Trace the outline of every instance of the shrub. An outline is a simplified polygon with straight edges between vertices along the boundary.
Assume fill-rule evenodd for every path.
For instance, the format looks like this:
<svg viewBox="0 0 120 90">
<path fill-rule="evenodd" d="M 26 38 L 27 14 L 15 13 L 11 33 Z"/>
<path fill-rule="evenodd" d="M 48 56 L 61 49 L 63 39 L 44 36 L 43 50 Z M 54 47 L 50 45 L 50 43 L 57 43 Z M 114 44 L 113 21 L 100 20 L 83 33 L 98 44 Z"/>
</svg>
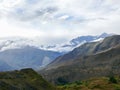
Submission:
<svg viewBox="0 0 120 90">
<path fill-rule="evenodd" d="M 65 78 L 61 77 L 60 76 L 57 80 L 57 81 L 60 85 L 64 85 L 69 83 L 68 82 Z"/>
<path fill-rule="evenodd" d="M 115 77 L 114 76 L 110 76 L 109 78 L 109 82 L 113 83 L 117 83 L 117 81 Z"/>
</svg>

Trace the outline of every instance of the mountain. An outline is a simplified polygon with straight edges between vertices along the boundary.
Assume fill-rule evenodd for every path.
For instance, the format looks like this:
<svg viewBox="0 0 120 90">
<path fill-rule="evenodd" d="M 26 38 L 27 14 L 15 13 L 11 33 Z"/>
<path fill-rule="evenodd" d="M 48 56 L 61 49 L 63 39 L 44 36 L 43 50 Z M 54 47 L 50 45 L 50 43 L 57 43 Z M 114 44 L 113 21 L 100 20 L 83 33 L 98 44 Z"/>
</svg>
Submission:
<svg viewBox="0 0 120 90">
<path fill-rule="evenodd" d="M 85 43 L 88 42 L 93 42 L 101 40 L 105 38 L 106 37 L 113 35 L 113 34 L 102 33 L 101 35 L 93 36 L 90 35 L 86 36 L 81 36 L 71 40 L 70 43 L 72 43 L 72 45 L 77 45 L 82 42 L 84 41 Z"/>
<path fill-rule="evenodd" d="M 81 36 L 73 39 L 68 42 L 60 44 L 50 45 L 42 45 L 40 41 L 40 38 L 39 37 L 31 38 L 14 37 L 5 38 L 1 38 L 0 41 L 0 51 L 2 51 L 10 49 L 22 48 L 28 46 L 35 47 L 39 49 L 46 50 L 54 51 L 59 52 L 68 52 L 81 45 L 87 42 L 93 42 L 101 40 L 105 38 L 106 37 L 113 35 L 114 34 L 110 34 L 104 33 L 103 34 L 94 36 L 89 35 L 87 36 Z"/>
<path fill-rule="evenodd" d="M 67 61 L 71 61 L 79 57 L 91 55 L 95 54 L 108 50 L 113 47 L 119 44 L 120 44 L 120 35 L 113 35 L 115 36 L 107 37 L 102 41 L 87 43 L 86 43 L 76 48 L 72 51 L 66 54 L 59 57 L 55 60 L 49 65 L 47 65 L 51 67 L 49 68 L 54 67 L 54 64 L 57 68 L 61 63 L 61 65 Z"/>
<path fill-rule="evenodd" d="M 31 68 L 32 68 L 36 70 L 39 68 L 39 70 L 42 66 L 43 67 L 54 60 L 54 59 L 60 55 L 61 55 L 60 53 L 51 51 L 47 51 L 35 48 L 36 47 L 25 46 L 27 47 L 24 47 L 20 49 L 11 49 L 0 52 L 0 62 L 5 62 L 2 64 L 0 64 L 0 67 L 2 67 L 0 70 L 2 71 L 11 70 L 11 68 L 6 68 L 8 67 L 12 67 L 12 71 L 14 69 Z"/>
<path fill-rule="evenodd" d="M 30 69 L 23 69 L 19 71 L 15 70 L 16 71 L 6 72 L 0 72 L 0 90 L 55 90 L 55 87 L 54 87 L 49 83 L 42 78 L 43 77 L 38 74 L 33 70 L 29 68 Z"/>
<path fill-rule="evenodd" d="M 40 44 L 39 38 L 34 38 L 30 39 L 24 38 L 15 37 L 7 38 L 0 39 L 0 62 L 4 63 L 0 65 L 1 68 L 0 71 L 12 70 L 25 68 L 32 68 L 36 70 L 41 68 L 52 62 L 55 58 L 67 52 L 72 50 L 72 49 L 81 45 L 86 42 L 95 42 L 100 40 L 100 41 L 104 38 L 112 35 L 114 34 L 110 34 L 104 33 L 102 35 L 94 36 L 82 36 L 74 39 L 69 42 L 69 44 L 67 43 L 59 45 L 55 45 L 51 46 L 50 45 L 46 46 Z"/>
<path fill-rule="evenodd" d="M 56 84 L 60 84 L 59 79 L 64 81 L 67 82 L 75 82 L 73 81 L 88 79 L 93 77 L 97 77 L 113 75 L 120 75 L 120 70 L 119 72 L 120 64 L 120 35 L 116 35 L 105 38 L 103 41 L 96 42 L 86 43 L 79 47 L 74 49 L 74 50 L 66 54 L 59 57 L 51 63 L 45 68 L 43 70 L 39 71 L 47 80 Z M 52 74 L 52 77 L 48 77 L 51 76 Z"/>
</svg>

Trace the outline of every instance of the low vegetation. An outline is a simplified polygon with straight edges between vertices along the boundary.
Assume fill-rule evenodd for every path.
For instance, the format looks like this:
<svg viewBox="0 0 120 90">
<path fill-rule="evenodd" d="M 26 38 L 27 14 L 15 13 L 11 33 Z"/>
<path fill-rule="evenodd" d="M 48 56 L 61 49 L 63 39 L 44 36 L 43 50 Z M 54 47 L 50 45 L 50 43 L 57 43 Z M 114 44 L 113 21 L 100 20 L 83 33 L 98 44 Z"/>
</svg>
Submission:
<svg viewBox="0 0 120 90">
<path fill-rule="evenodd" d="M 69 83 L 64 85 L 59 85 L 58 88 L 60 90 L 120 90 L 120 77 L 116 77 L 112 76 L 113 77 L 109 77 L 95 78 L 83 81 L 77 81 L 73 83 Z"/>
<path fill-rule="evenodd" d="M 55 90 L 55 88 L 49 83 L 42 78 L 43 77 L 34 71 L 35 70 L 29 69 L 23 69 L 19 71 L 3 72 L 1 72 L 0 75 L 0 90 Z"/>
<path fill-rule="evenodd" d="M 42 78 L 43 77 L 34 71 L 35 70 L 29 69 L 23 69 L 19 71 L 2 72 L 0 72 L 0 90 L 120 90 L 120 76 L 115 76 L 117 77 L 112 76 L 106 77 L 93 78 L 91 79 L 80 81 L 76 81 L 72 83 L 69 83 L 69 81 L 67 81 L 63 78 L 62 77 L 58 78 L 59 83 L 60 81 L 59 85 L 54 86 L 52 85 Z"/>
</svg>

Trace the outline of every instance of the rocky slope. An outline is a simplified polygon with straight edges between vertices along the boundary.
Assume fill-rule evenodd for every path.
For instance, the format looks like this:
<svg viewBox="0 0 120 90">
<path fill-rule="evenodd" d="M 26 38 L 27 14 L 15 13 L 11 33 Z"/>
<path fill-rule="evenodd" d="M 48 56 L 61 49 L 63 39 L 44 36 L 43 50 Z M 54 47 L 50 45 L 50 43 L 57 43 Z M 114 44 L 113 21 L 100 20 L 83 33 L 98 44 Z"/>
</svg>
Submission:
<svg viewBox="0 0 120 90">
<path fill-rule="evenodd" d="M 88 79 L 92 77 L 97 77 L 113 75 L 120 75 L 120 70 L 119 72 L 120 64 L 120 35 L 116 35 L 114 36 L 108 37 L 101 42 L 89 43 L 87 43 L 75 49 L 71 52 L 67 54 L 57 58 L 55 61 L 50 64 L 42 71 L 39 72 L 49 81 L 56 84 L 59 84 L 59 80 L 61 79 L 66 82 L 72 82 L 77 80 L 81 80 Z M 48 77 L 51 76 L 52 74 L 52 77 Z"/>
</svg>

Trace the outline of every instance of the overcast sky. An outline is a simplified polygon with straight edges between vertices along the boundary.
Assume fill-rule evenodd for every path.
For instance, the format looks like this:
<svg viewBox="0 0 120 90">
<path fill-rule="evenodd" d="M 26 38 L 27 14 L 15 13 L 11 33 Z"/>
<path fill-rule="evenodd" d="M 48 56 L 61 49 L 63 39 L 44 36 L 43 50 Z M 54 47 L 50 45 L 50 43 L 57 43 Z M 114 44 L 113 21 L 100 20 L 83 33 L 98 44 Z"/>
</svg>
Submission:
<svg viewBox="0 0 120 90">
<path fill-rule="evenodd" d="M 39 36 L 43 41 L 50 40 L 55 40 L 59 42 L 63 42 L 67 40 L 69 40 L 74 37 L 91 34 L 92 35 L 100 34 L 104 32 L 111 33 L 115 33 L 120 34 L 120 0 L 0 0 L 0 37 L 18 36 L 25 37 L 32 37 Z"/>
</svg>

